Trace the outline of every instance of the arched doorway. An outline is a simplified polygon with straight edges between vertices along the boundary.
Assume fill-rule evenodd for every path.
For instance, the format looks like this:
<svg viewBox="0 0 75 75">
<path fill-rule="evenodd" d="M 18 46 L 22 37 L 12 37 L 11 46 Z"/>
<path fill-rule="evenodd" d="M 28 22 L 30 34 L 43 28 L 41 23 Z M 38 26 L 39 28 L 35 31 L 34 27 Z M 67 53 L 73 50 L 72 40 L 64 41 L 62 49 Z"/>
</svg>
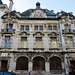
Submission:
<svg viewBox="0 0 75 75">
<path fill-rule="evenodd" d="M 20 56 L 17 60 L 16 65 L 16 70 L 28 70 L 28 58 L 27 58 L 23 56 L 21 58 Z"/>
<path fill-rule="evenodd" d="M 36 56 L 33 60 L 33 70 L 45 70 L 45 62 L 44 58 L 43 58 L 39 56 L 37 58 Z"/>
<path fill-rule="evenodd" d="M 62 71 L 61 59 L 59 57 L 53 56 L 55 57 L 51 57 L 49 61 L 50 63 L 50 71 L 53 73 L 61 73 Z"/>
</svg>

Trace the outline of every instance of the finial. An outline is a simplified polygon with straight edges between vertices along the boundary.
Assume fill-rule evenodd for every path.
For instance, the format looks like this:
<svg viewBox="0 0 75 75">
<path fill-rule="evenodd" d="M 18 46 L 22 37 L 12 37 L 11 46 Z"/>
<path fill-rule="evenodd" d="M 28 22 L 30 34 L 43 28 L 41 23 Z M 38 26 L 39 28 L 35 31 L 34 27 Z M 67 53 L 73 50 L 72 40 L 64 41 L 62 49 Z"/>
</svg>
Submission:
<svg viewBox="0 0 75 75">
<path fill-rule="evenodd" d="M 36 8 L 40 8 L 40 3 L 38 1 L 36 4 Z"/>
</svg>

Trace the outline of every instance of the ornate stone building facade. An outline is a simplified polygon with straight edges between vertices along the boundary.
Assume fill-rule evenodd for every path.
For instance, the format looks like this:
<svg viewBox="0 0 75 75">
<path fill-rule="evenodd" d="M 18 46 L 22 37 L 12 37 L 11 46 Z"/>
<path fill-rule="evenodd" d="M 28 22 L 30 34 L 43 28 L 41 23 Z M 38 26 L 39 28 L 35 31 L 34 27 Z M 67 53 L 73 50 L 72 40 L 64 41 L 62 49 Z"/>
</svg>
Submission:
<svg viewBox="0 0 75 75">
<path fill-rule="evenodd" d="M 7 5 L 3 4 L 0 0 L 0 71 L 4 71 L 13 72 L 19 75 L 27 74 L 25 75 L 27 75 L 29 71 L 32 71 L 34 75 L 68 75 L 71 71 L 75 70 L 75 18 L 73 14 L 72 13 L 68 13 L 63 11 L 56 13 L 55 14 L 53 10 L 44 9 L 40 8 L 40 4 L 38 1 L 36 4 L 36 8 L 34 9 L 29 9 L 22 13 L 17 12 L 15 11 L 11 11 L 10 14 L 6 12 L 8 9 Z M 13 0 L 9 0 L 11 1 Z"/>
</svg>

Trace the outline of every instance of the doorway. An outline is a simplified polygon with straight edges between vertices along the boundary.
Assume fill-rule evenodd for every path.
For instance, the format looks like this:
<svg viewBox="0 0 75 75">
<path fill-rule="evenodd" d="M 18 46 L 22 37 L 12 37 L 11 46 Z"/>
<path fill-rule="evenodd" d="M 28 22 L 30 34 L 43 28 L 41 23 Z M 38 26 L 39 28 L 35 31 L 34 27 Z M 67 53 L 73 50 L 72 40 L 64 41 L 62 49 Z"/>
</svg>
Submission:
<svg viewBox="0 0 75 75">
<path fill-rule="evenodd" d="M 1 60 L 1 71 L 8 71 L 7 67 L 8 61 L 6 60 Z"/>
</svg>

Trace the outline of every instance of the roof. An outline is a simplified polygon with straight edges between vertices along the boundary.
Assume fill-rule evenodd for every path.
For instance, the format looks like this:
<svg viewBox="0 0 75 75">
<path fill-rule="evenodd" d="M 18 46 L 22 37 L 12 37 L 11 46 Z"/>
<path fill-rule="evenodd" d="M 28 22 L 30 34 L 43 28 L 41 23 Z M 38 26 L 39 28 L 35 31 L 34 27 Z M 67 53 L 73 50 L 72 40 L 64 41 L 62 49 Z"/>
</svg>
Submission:
<svg viewBox="0 0 75 75">
<path fill-rule="evenodd" d="M 0 0 L 0 4 L 2 4 L 4 3 Z"/>
<path fill-rule="evenodd" d="M 52 11 L 48 10 L 49 9 L 44 9 L 40 8 L 40 3 L 38 1 L 36 4 L 36 8 L 34 9 L 29 9 L 21 13 L 22 18 L 32 18 L 30 16 L 37 10 L 39 10 L 43 12 L 47 17 L 48 18 L 56 18 L 56 16 L 57 14 Z M 39 15 L 40 12 L 36 13 Z"/>
<path fill-rule="evenodd" d="M 20 14 L 25 17 L 26 19 L 26 17 L 30 17 L 30 16 L 33 12 L 33 11 L 37 9 L 29 9 L 25 11 Z M 47 9 L 39 9 L 45 12 L 44 13 L 48 16 L 47 17 L 53 16 L 56 17 L 56 14 L 53 12 Z"/>
</svg>

